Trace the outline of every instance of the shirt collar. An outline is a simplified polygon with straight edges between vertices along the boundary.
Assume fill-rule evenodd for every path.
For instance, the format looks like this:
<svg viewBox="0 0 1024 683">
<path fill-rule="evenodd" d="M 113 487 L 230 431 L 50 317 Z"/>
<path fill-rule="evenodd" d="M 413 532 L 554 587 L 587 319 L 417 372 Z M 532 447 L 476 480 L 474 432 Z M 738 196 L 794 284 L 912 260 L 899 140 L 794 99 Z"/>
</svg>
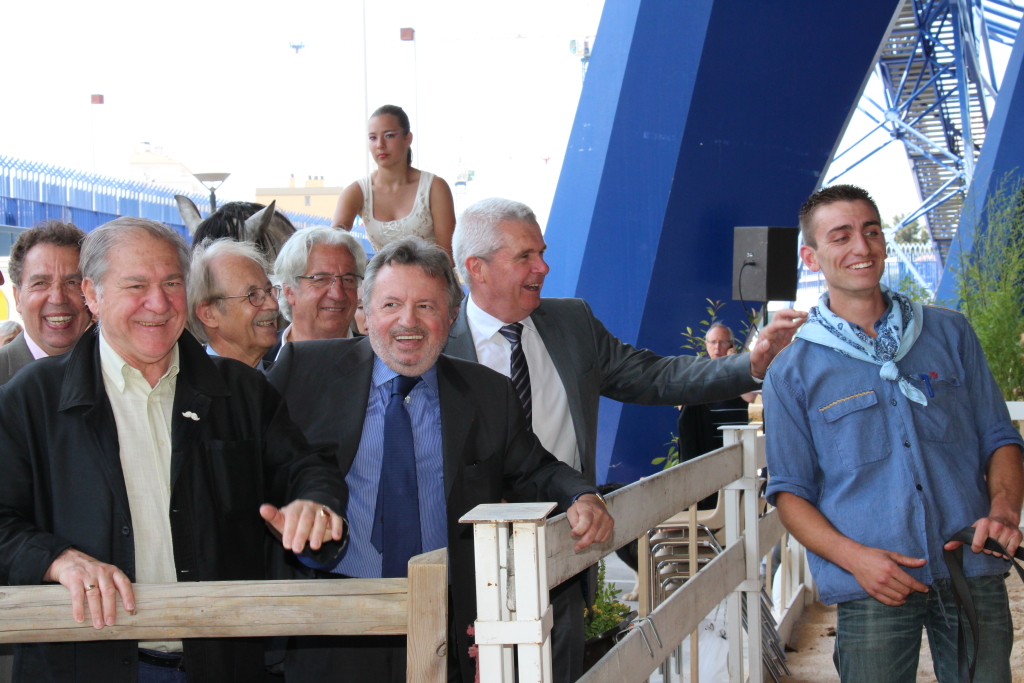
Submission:
<svg viewBox="0 0 1024 683">
<path fill-rule="evenodd" d="M 399 374 L 390 368 L 375 354 L 371 381 L 373 386 L 377 388 L 394 379 Z M 430 389 L 436 396 L 438 391 L 438 385 L 436 365 L 433 365 L 421 377 L 423 384 L 430 388 Z"/>
<path fill-rule="evenodd" d="M 35 360 L 41 359 L 49 356 L 32 338 L 25 330 L 23 335 L 26 343 L 32 355 Z"/>
<path fill-rule="evenodd" d="M 495 335 L 499 330 L 507 324 L 488 313 L 478 306 L 473 299 L 471 291 L 467 308 L 467 318 L 470 325 L 480 334 L 482 338 L 489 339 Z M 527 316 L 524 320 L 519 321 L 525 328 L 537 332 L 531 317 Z"/>
<path fill-rule="evenodd" d="M 117 388 L 121 392 L 125 392 L 126 382 L 129 378 L 142 379 L 142 373 L 128 364 L 112 347 L 106 340 L 101 328 L 99 332 L 99 340 L 101 367 L 104 374 Z M 168 369 L 155 386 L 153 390 L 161 386 L 165 379 L 172 379 L 176 377 L 180 369 L 178 343 L 174 344 Z"/>
</svg>

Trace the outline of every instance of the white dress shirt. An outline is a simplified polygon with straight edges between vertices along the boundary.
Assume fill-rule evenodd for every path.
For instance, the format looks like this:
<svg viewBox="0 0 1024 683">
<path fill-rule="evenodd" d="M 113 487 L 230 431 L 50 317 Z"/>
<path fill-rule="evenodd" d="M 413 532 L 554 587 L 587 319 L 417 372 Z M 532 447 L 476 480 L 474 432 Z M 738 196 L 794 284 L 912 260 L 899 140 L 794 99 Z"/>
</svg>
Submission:
<svg viewBox="0 0 1024 683">
<path fill-rule="evenodd" d="M 521 342 L 529 370 L 531 386 L 533 431 L 545 448 L 561 461 L 581 472 L 581 465 L 573 423 L 564 386 L 542 339 L 531 318 L 527 317 L 520 321 L 523 325 Z M 511 343 L 500 334 L 500 329 L 506 324 L 476 306 L 471 294 L 467 304 L 467 318 L 477 354 L 478 362 L 506 376 L 510 376 L 511 358 Z"/>
<path fill-rule="evenodd" d="M 171 426 L 176 379 L 179 369 L 179 351 L 175 344 L 168 370 L 153 388 L 139 371 L 127 364 L 104 338 L 101 327 L 100 352 L 103 381 L 116 423 L 121 465 L 129 502 L 135 553 L 136 582 L 142 584 L 177 582 L 169 516 L 171 477 Z M 182 652 L 181 640 L 140 642 L 139 647 L 166 652 Z"/>
</svg>

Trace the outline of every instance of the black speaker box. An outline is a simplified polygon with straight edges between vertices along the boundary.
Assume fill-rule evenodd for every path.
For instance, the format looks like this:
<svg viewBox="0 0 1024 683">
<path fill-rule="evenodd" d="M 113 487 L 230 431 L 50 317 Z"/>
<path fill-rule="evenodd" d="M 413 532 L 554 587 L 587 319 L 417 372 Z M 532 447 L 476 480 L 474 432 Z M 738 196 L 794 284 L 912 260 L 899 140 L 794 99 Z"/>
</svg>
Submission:
<svg viewBox="0 0 1024 683">
<path fill-rule="evenodd" d="M 792 301 L 796 299 L 798 276 L 798 248 L 799 228 L 778 226 L 734 227 L 733 283 L 732 296 L 733 300 L 760 301 Z"/>
</svg>

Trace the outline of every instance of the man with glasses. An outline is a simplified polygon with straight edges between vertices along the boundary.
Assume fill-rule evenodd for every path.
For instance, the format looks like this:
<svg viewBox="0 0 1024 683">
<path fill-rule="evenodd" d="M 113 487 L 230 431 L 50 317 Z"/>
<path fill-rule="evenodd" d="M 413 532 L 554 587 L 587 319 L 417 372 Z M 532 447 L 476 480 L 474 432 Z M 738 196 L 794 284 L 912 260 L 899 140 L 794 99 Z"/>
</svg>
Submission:
<svg viewBox="0 0 1024 683">
<path fill-rule="evenodd" d="M 344 230 L 325 227 L 300 230 L 284 244 L 275 262 L 275 279 L 283 289 L 279 301 L 282 312 L 292 322 L 281 334 L 281 343 L 334 338 L 347 338 L 352 336 L 351 325 L 356 309 L 357 291 L 365 270 L 366 260 L 365 251 L 357 239 Z"/>
<path fill-rule="evenodd" d="M 264 258 L 252 243 L 223 238 L 212 242 L 207 241 L 197 246 L 193 253 L 192 271 L 194 275 L 189 282 L 189 330 L 201 341 L 207 343 L 207 353 L 235 359 L 261 370 L 268 369 L 272 358 L 267 358 L 267 351 L 277 344 L 278 287 L 271 285 Z"/>
</svg>

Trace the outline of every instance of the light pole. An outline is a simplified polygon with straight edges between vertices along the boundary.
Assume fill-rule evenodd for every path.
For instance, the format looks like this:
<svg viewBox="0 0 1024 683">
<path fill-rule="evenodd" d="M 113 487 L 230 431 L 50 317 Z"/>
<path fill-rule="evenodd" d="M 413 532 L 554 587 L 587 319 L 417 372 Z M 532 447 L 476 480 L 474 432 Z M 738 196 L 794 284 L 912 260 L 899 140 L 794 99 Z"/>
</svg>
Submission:
<svg viewBox="0 0 1024 683">
<path fill-rule="evenodd" d="M 229 173 L 196 173 L 192 175 L 202 183 L 205 187 L 209 189 L 210 195 L 210 214 L 214 213 L 217 209 L 215 192 L 231 174 Z"/>
<path fill-rule="evenodd" d="M 402 41 L 410 41 L 413 43 L 414 59 L 414 106 L 416 114 L 417 124 L 422 131 L 422 119 L 418 104 L 418 66 L 417 43 L 415 39 L 415 30 L 412 28 L 401 28 L 400 36 Z M 416 158 L 419 159 L 419 137 L 418 133 L 414 138 L 416 149 Z M 422 159 L 418 162 L 422 165 Z"/>
</svg>

